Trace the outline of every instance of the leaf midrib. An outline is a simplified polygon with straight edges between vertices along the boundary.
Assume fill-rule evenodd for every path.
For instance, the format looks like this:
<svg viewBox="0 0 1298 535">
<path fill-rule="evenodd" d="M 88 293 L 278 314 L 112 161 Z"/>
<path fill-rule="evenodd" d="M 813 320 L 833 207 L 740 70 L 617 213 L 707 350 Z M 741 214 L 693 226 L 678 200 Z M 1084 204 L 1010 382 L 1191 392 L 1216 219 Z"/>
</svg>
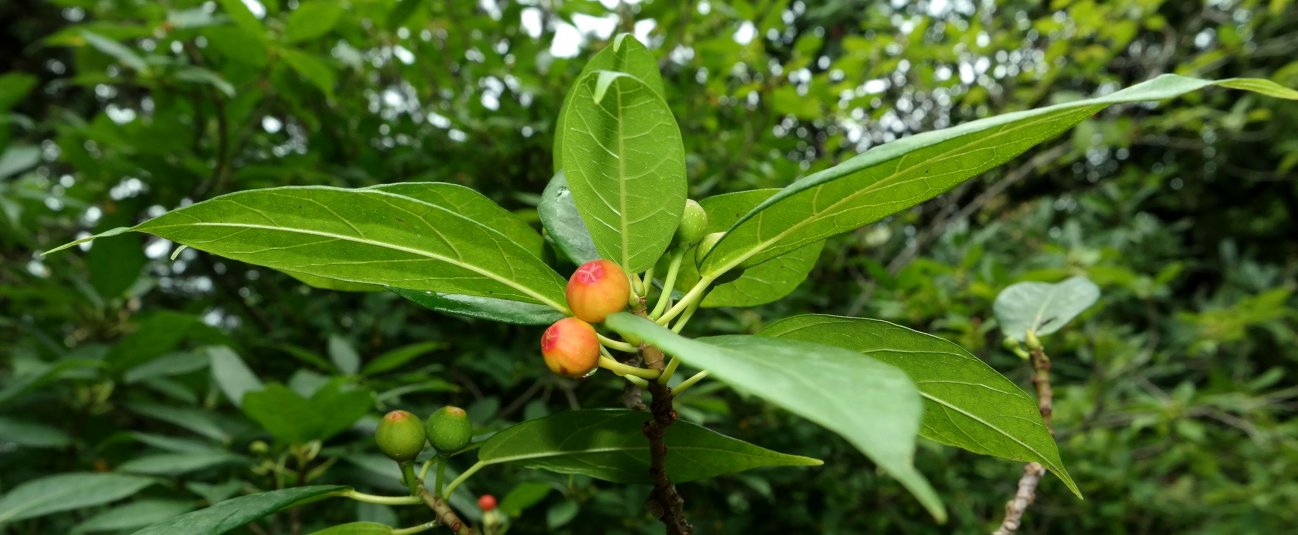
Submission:
<svg viewBox="0 0 1298 535">
<path fill-rule="evenodd" d="M 439 254 L 392 243 L 328 232 L 284 226 L 259 225 L 247 223 L 224 223 L 200 221 L 195 223 L 164 225 L 149 225 L 147 229 L 185 228 L 194 227 L 223 227 L 284 232 L 325 237 L 405 252 L 454 265 L 468 270 L 515 289 L 544 304 L 564 313 L 566 309 L 547 297 L 513 281 L 468 263 Z M 369 281 L 350 280 L 350 282 L 364 283 Z"/>
</svg>

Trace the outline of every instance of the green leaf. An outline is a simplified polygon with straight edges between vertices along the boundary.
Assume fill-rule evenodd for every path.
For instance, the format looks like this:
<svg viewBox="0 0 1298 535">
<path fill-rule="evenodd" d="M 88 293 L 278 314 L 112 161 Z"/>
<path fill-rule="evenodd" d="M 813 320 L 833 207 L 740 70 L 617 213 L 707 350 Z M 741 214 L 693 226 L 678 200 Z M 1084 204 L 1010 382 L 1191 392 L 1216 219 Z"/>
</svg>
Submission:
<svg viewBox="0 0 1298 535">
<path fill-rule="evenodd" d="M 595 71 L 578 80 L 571 103 L 564 111 L 564 132 L 562 140 L 562 166 L 576 206 L 601 256 L 616 261 L 629 273 L 642 271 L 652 266 L 669 246 L 684 208 L 686 189 L 684 150 L 680 132 L 671 111 L 661 97 L 642 81 L 627 74 L 609 71 Z"/>
<path fill-rule="evenodd" d="M 745 269 L 742 275 L 734 281 L 714 285 L 702 302 L 702 307 L 746 307 L 769 303 L 788 295 L 806 278 L 817 262 L 824 245 L 822 241 L 811 244 Z M 780 190 L 772 188 L 724 194 L 703 199 L 700 203 L 708 214 L 708 233 L 724 231 L 754 207 Z M 689 288 L 699 280 L 699 274 L 695 264 L 694 251 L 686 253 L 678 279 L 677 288 Z"/>
<path fill-rule="evenodd" d="M 122 238 L 103 240 L 95 243 L 85 257 L 90 269 L 90 282 L 100 296 L 106 299 L 113 299 L 123 296 L 137 281 L 143 273 L 148 260 L 138 235 L 130 239 Z M 133 222 L 131 212 L 124 210 L 106 216 L 100 223 L 100 228 L 107 229 L 117 225 Z"/>
<path fill-rule="evenodd" d="M 125 66 L 137 72 L 148 72 L 148 66 L 145 60 L 128 47 L 115 41 L 89 31 L 83 30 L 80 34 L 90 46 L 112 57 Z"/>
<path fill-rule="evenodd" d="M 335 382 L 318 389 L 309 400 L 279 383 L 268 384 L 265 390 L 247 393 L 244 397 L 242 410 L 275 437 L 290 444 L 301 444 L 314 440 L 325 440 L 348 428 L 373 408 L 372 394 L 364 390 L 343 390 L 339 383 Z"/>
<path fill-rule="evenodd" d="M 137 532 L 133 535 L 215 535 L 228 532 L 307 500 L 320 497 L 346 489 L 348 487 L 332 485 L 321 485 L 285 489 L 239 497 L 219 503 L 207 508 L 181 515 L 163 523 L 155 524 Z"/>
<path fill-rule="evenodd" d="M 34 422 L 17 420 L 0 416 L 0 446 L 12 445 L 33 448 L 61 448 L 71 444 L 71 437 L 61 429 L 46 424 Z M 0 450 L 7 449 L 1 446 Z"/>
<path fill-rule="evenodd" d="M 388 30 L 392 31 L 396 30 L 404 24 L 409 18 L 422 4 L 422 0 L 400 0 L 392 8 L 389 12 L 386 21 L 386 25 Z"/>
<path fill-rule="evenodd" d="M 500 510 L 509 516 L 517 517 L 525 510 L 540 502 L 554 489 L 548 484 L 533 482 L 523 482 L 511 489 L 500 503 Z"/>
<path fill-rule="evenodd" d="M 318 56 L 298 50 L 289 48 L 279 49 L 279 54 L 293 70 L 297 72 L 309 82 L 319 88 L 331 101 L 333 97 L 333 90 L 336 80 L 335 72 L 328 62 Z"/>
<path fill-rule="evenodd" d="M 1026 333 L 1031 331 L 1040 337 L 1057 331 L 1096 302 L 1100 294 L 1099 287 L 1085 277 L 1077 276 L 1055 284 L 1035 282 L 1017 283 L 1006 288 L 998 294 L 993 305 L 994 313 L 1004 335 L 1015 340 L 1024 341 Z"/>
<path fill-rule="evenodd" d="M 433 351 L 447 347 L 446 343 L 435 341 L 427 341 L 407 345 L 384 353 L 373 359 L 362 368 L 360 374 L 364 376 L 372 376 L 398 368 L 415 359 Z"/>
<path fill-rule="evenodd" d="M 39 164 L 41 160 L 41 149 L 33 145 L 11 145 L 0 154 L 0 179 L 9 177 Z"/>
<path fill-rule="evenodd" d="M 580 80 L 590 73 L 598 71 L 610 71 L 626 73 L 641 80 L 660 97 L 665 97 L 666 93 L 658 64 L 650 51 L 630 34 L 623 33 L 614 37 L 611 45 L 604 48 L 588 61 L 575 79 Z M 559 172 L 562 160 L 562 153 L 561 149 L 566 129 L 564 120 L 566 111 L 577 92 L 575 86 L 566 94 L 557 119 L 553 149 L 554 172 Z"/>
<path fill-rule="evenodd" d="M 510 463 L 566 474 L 578 474 L 616 483 L 649 483 L 649 444 L 641 431 L 650 414 L 640 411 L 618 410 L 582 410 L 559 413 L 542 418 L 526 421 L 496 433 L 478 449 L 479 462 L 486 465 Z M 775 452 L 722 435 L 688 422 L 679 421 L 668 429 L 665 439 L 671 453 L 667 458 L 667 469 L 672 481 L 679 483 L 709 478 L 759 467 L 780 466 L 813 466 L 822 464 L 820 460 Z"/>
<path fill-rule="evenodd" d="M 167 453 L 137 456 L 117 467 L 122 472 L 150 475 L 159 475 L 176 476 L 220 465 L 240 463 L 247 464 L 247 458 L 231 453 L 215 451 L 201 452 Z"/>
<path fill-rule="evenodd" d="M 564 280 L 541 260 L 499 232 L 454 210 L 378 190 L 308 186 L 253 190 L 228 194 L 164 214 L 130 229 L 160 236 L 195 248 L 237 260 L 290 272 L 352 282 L 512 300 L 546 305 L 565 314 Z M 51 252 L 110 234 L 106 233 L 74 242 Z"/>
<path fill-rule="evenodd" d="M 161 404 L 138 402 L 127 402 L 126 407 L 139 414 L 167 422 L 189 430 L 206 437 L 223 442 L 228 442 L 231 437 L 214 419 L 212 412 L 203 410 L 188 408 L 178 408 Z"/>
<path fill-rule="evenodd" d="M 256 39 L 263 40 L 265 34 L 264 29 L 261 23 L 252 13 L 242 0 L 217 0 L 222 8 L 235 24 Z"/>
<path fill-rule="evenodd" d="M 106 509 L 80 523 L 73 529 L 73 533 L 99 532 L 103 531 L 120 532 L 124 530 L 137 529 L 152 524 L 168 520 L 176 516 L 193 510 L 195 506 L 190 501 L 165 499 L 144 499 Z"/>
<path fill-rule="evenodd" d="M 394 529 L 386 525 L 374 522 L 355 522 L 339 525 L 313 532 L 312 535 L 385 535 L 393 533 Z"/>
<path fill-rule="evenodd" d="M 322 36 L 331 30 L 337 23 L 344 10 L 340 3 L 329 0 L 313 0 L 300 3 L 290 14 L 286 22 L 283 37 L 285 42 L 295 43 L 312 39 Z"/>
<path fill-rule="evenodd" d="M 20 72 L 9 72 L 0 75 L 0 111 L 6 111 L 23 100 L 30 91 L 35 88 L 39 81 L 37 77 L 31 74 Z"/>
<path fill-rule="evenodd" d="M 1105 96 L 987 118 L 945 129 L 913 135 L 872 149 L 834 167 L 801 178 L 753 210 L 731 228 L 706 259 L 701 272 L 714 278 L 735 267 L 751 265 L 879 220 L 937 196 L 965 180 L 1004 163 L 1036 145 L 1054 137 L 1112 104 L 1168 99 L 1212 85 L 1223 85 L 1289 99 L 1298 99 L 1298 92 L 1258 79 L 1203 80 L 1165 74 L 1157 78 Z"/>
<path fill-rule="evenodd" d="M 454 315 L 520 325 L 548 325 L 566 316 L 549 306 L 517 301 L 484 297 L 441 293 L 417 290 L 395 289 L 391 291 L 423 307 L 436 311 Z"/>
<path fill-rule="evenodd" d="M 360 368 L 361 357 L 347 340 L 336 334 L 330 334 L 328 341 L 327 350 L 332 362 L 340 373 L 348 375 L 352 375 L 358 372 Z"/>
<path fill-rule="evenodd" d="M 945 522 L 946 514 L 937 493 L 913 466 L 913 455 L 922 412 L 922 400 L 914 383 L 900 370 L 853 351 L 801 341 L 749 336 L 723 336 L 694 340 L 679 336 L 649 320 L 623 312 L 607 317 L 606 326 L 622 334 L 635 336 L 694 367 L 708 370 L 710 374 L 738 390 L 770 402 L 839 434 L 907 488 L 936 519 Z"/>
<path fill-rule="evenodd" d="M 474 189 L 457 184 L 433 182 L 407 182 L 372 186 L 368 188 L 407 197 L 457 213 L 503 236 L 538 258 L 543 256 L 544 240 L 533 227 L 513 213 L 505 209 Z"/>
<path fill-rule="evenodd" d="M 925 403 L 920 435 L 937 442 L 962 448 L 976 453 L 1025 462 L 1037 461 L 1055 473 L 1079 498 L 1081 493 L 1063 465 L 1055 442 L 1040 415 L 1036 400 L 985 363 L 958 345 L 944 339 L 879 320 L 819 315 L 800 315 L 781 320 L 764 327 L 757 335 L 809 341 L 852 350 L 903 370 L 916 384 Z"/>
<path fill-rule="evenodd" d="M 557 247 L 569 260 L 578 265 L 600 258 L 599 254 L 583 220 L 578 212 L 565 176 L 562 171 L 558 171 L 544 189 L 538 208 L 538 213 L 540 220 Z"/>
<path fill-rule="evenodd" d="M 196 67 L 184 67 L 175 71 L 175 77 L 180 80 L 196 83 L 210 85 L 227 97 L 235 97 L 235 90 L 233 86 L 218 74 L 210 70 Z"/>
<path fill-rule="evenodd" d="M 122 474 L 102 473 L 64 473 L 45 477 L 25 482 L 13 488 L 0 499 L 0 526 L 16 521 L 68 510 L 84 508 L 111 502 L 131 496 L 156 481 L 150 478 Z"/>
<path fill-rule="evenodd" d="M 115 370 L 122 371 L 139 366 L 162 356 L 176 348 L 186 338 L 191 328 L 201 323 L 196 316 L 178 312 L 163 310 L 149 316 L 140 323 L 133 332 L 121 339 L 109 352 L 105 359 Z"/>
<path fill-rule="evenodd" d="M 264 390 L 264 386 L 260 380 L 233 350 L 228 347 L 206 347 L 206 352 L 210 360 L 210 367 L 214 381 L 234 406 L 241 407 L 243 397 L 247 392 Z"/>
</svg>

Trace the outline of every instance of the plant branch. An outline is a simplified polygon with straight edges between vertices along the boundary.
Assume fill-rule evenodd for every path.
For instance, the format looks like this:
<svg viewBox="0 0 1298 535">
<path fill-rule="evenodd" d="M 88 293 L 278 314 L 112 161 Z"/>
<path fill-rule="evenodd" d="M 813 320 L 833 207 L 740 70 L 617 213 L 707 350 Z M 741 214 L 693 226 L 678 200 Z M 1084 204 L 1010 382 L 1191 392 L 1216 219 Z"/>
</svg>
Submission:
<svg viewBox="0 0 1298 535">
<path fill-rule="evenodd" d="M 1021 525 L 1023 516 L 1027 509 L 1035 500 L 1035 490 L 1045 472 L 1044 466 L 1035 462 L 1030 462 L 1025 467 L 1013 498 L 1006 503 L 1004 520 L 993 535 L 1012 535 Z M 1034 372 L 1031 380 L 1037 393 L 1039 410 L 1045 425 L 1053 436 L 1054 432 L 1052 425 L 1053 403 L 1053 392 L 1050 382 L 1051 363 L 1034 332 L 1029 331 L 1026 336 L 1030 362 Z"/>
<path fill-rule="evenodd" d="M 601 355 L 599 358 L 599 366 L 603 368 L 607 369 L 620 376 L 632 376 L 644 379 L 651 380 L 659 378 L 662 374 L 662 370 L 641 368 L 620 363 L 614 359 L 607 356 Z"/>
<path fill-rule="evenodd" d="M 434 496 L 424 487 L 420 486 L 419 490 L 420 497 L 429 508 L 434 511 L 439 521 L 457 535 L 474 535 L 474 530 L 462 521 L 446 500 Z"/>
<path fill-rule="evenodd" d="M 359 492 L 352 489 L 347 489 L 338 492 L 337 496 L 346 498 L 366 503 L 385 505 L 412 505 L 421 503 L 422 501 L 418 496 L 384 496 L 368 494 Z"/>
<path fill-rule="evenodd" d="M 693 529 L 683 511 L 683 499 L 670 479 L 666 468 L 667 446 L 665 442 L 665 432 L 679 418 L 673 407 L 673 397 L 671 388 L 657 381 L 649 381 L 647 386 L 651 396 L 650 409 L 652 417 L 644 424 L 643 432 L 650 442 L 650 472 L 653 488 L 649 502 L 650 512 L 665 525 L 668 535 L 692 535 Z M 663 371 L 666 365 L 663 352 L 655 346 L 644 344 L 639 351 L 646 365 L 653 369 Z M 648 318 L 646 307 L 642 304 L 634 309 L 637 315 Z M 690 294 L 701 293 L 707 284 L 701 283 Z M 686 303 L 691 298 L 687 295 L 680 303 Z"/>
</svg>

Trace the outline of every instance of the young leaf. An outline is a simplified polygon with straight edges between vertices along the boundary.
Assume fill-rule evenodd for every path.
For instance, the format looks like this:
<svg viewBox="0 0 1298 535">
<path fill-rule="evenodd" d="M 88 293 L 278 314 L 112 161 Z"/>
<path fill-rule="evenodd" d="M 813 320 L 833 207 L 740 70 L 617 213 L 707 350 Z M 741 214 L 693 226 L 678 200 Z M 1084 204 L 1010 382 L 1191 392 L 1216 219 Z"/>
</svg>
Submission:
<svg viewBox="0 0 1298 535">
<path fill-rule="evenodd" d="M 601 70 L 627 73 L 641 80 L 661 97 L 666 95 L 657 61 L 644 45 L 629 34 L 623 33 L 614 37 L 611 45 L 604 48 L 589 60 L 575 79 L 580 80 L 590 73 Z M 558 174 L 562 161 L 562 140 L 565 133 L 564 113 L 577 92 L 575 85 L 565 96 L 556 124 L 553 155 L 554 171 Z"/>
<path fill-rule="evenodd" d="M 562 171 L 558 171 L 547 185 L 542 195 L 538 208 L 538 214 L 543 225 L 558 248 L 569 260 L 578 265 L 600 258 L 599 254 L 584 222 L 578 212 L 565 176 Z"/>
<path fill-rule="evenodd" d="M 496 433 L 478 449 L 479 463 L 485 465 L 509 463 L 566 474 L 578 474 L 616 483 L 649 483 L 649 445 L 642 432 L 643 426 L 650 416 L 647 412 L 623 410 L 583 410 L 558 413 L 542 418 L 526 421 Z M 814 466 L 822 464 L 820 460 L 775 452 L 725 436 L 688 422 L 679 421 L 668 428 L 665 439 L 671 454 L 667 456 L 667 470 L 674 483 L 688 482 L 761 467 L 778 466 Z"/>
<path fill-rule="evenodd" d="M 945 521 L 946 513 L 936 492 L 913 466 L 913 454 L 922 412 L 922 402 L 916 386 L 901 370 L 849 350 L 801 341 L 749 336 L 723 336 L 694 340 L 679 336 L 651 321 L 624 312 L 608 316 L 606 326 L 622 334 L 635 336 L 694 367 L 708 370 L 710 374 L 738 390 L 760 398 L 823 426 L 839 434 L 907 488 L 936 519 Z"/>
<path fill-rule="evenodd" d="M 226 464 L 248 464 L 247 458 L 229 452 L 213 451 L 203 452 L 166 453 L 137 456 L 119 466 L 118 469 L 123 472 L 150 475 L 157 475 L 176 476 L 203 469 Z"/>
<path fill-rule="evenodd" d="M 433 351 L 444 348 L 448 344 L 437 341 L 427 341 L 407 345 L 384 353 L 374 358 L 362 368 L 360 374 L 364 376 L 371 376 L 398 368 L 415 359 Z"/>
<path fill-rule="evenodd" d="M 669 245 L 684 209 L 686 190 L 684 151 L 680 132 L 671 111 L 661 97 L 642 81 L 628 74 L 609 71 L 595 71 L 578 80 L 572 99 L 564 113 L 564 132 L 562 140 L 562 166 L 576 205 L 601 256 L 617 262 L 629 273 L 639 272 L 651 267 Z"/>
<path fill-rule="evenodd" d="M 347 487 L 334 485 L 319 485 L 284 489 L 234 498 L 214 505 L 210 507 L 175 517 L 168 521 L 150 526 L 135 533 L 134 535 L 214 535 L 229 532 L 262 518 L 304 501 L 347 489 Z"/>
<path fill-rule="evenodd" d="M 509 516 L 518 516 L 526 509 L 538 503 L 548 495 L 553 489 L 550 485 L 536 482 L 523 482 L 511 489 L 501 501 L 499 507 L 502 512 Z"/>
<path fill-rule="evenodd" d="M 1040 337 L 1057 331 L 1079 314 L 1091 306 L 1098 300 L 1100 293 L 1099 287 L 1085 277 L 1077 276 L 1055 284 L 1034 282 L 1017 283 L 1006 288 L 998 294 L 993 306 L 995 315 L 1005 337 L 1024 342 L 1026 333 L 1031 331 Z"/>
<path fill-rule="evenodd" d="M 379 190 L 309 186 L 264 189 L 232 193 L 170 212 L 129 229 L 149 233 L 222 256 L 285 271 L 350 282 L 487 297 L 542 304 L 564 313 L 564 280 L 545 263 L 500 232 L 452 209 Z"/>
<path fill-rule="evenodd" d="M 336 80 L 336 75 L 333 68 L 321 57 L 304 51 L 291 48 L 280 48 L 277 53 L 291 68 L 324 93 L 328 99 L 333 100 L 333 90 Z"/>
<path fill-rule="evenodd" d="M 818 315 L 800 315 L 781 320 L 764 327 L 757 335 L 810 341 L 852 350 L 901 369 L 915 382 L 924 400 L 924 411 L 919 435 L 934 441 L 962 448 L 976 453 L 1027 462 L 1039 462 L 1059 477 L 1069 489 L 1080 497 L 1080 492 L 1063 465 L 1055 442 L 1042 420 L 1035 399 L 975 356 L 950 341 L 880 320 Z"/>
<path fill-rule="evenodd" d="M 417 304 L 435 311 L 472 318 L 522 325 L 548 325 L 566 316 L 548 306 L 509 300 L 485 297 L 438 293 L 434 292 L 393 288 L 391 291 Z"/>
<path fill-rule="evenodd" d="M 16 521 L 68 510 L 78 509 L 112 502 L 132 495 L 155 482 L 152 478 L 112 473 L 65 473 L 32 480 L 18 485 L 0 498 L 0 526 Z"/>
<path fill-rule="evenodd" d="M 265 31 L 261 23 L 245 4 L 240 0 L 217 0 L 226 14 L 232 19 L 234 23 L 249 35 L 260 40 L 265 40 Z"/>
<path fill-rule="evenodd" d="M 754 306 L 772 302 L 790 293 L 806 278 L 819 258 L 824 242 L 813 243 L 747 268 L 740 277 L 733 281 L 715 285 L 700 304 L 704 307 L 739 307 Z M 761 202 L 777 193 L 779 189 L 771 188 L 725 194 L 709 197 L 699 201 L 708 214 L 708 233 L 724 231 Z M 682 263 L 677 288 L 690 288 L 699 278 L 693 251 L 689 251 Z"/>
<path fill-rule="evenodd" d="M 871 149 L 841 164 L 802 178 L 761 204 L 733 226 L 706 259 L 701 272 L 715 277 L 735 267 L 755 264 L 837 234 L 871 223 L 937 196 L 965 180 L 1004 163 L 1032 147 L 1054 137 L 1112 104 L 1170 99 L 1214 84 L 1258 92 L 1275 97 L 1298 100 L 1298 92 L 1258 79 L 1203 80 L 1173 75 L 1165 75 L 1103 97 L 1087 99 L 982 119 L 945 129 L 918 134 Z"/>
</svg>

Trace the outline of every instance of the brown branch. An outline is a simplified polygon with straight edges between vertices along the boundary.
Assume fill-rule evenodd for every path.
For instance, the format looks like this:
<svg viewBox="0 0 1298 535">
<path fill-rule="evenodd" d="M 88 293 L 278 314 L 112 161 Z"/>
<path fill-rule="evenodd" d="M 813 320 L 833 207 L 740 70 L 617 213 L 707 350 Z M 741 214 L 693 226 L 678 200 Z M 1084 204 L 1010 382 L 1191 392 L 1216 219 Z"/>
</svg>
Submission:
<svg viewBox="0 0 1298 535">
<path fill-rule="evenodd" d="M 457 535 L 474 535 L 474 530 L 461 520 L 446 500 L 432 495 L 421 483 L 419 486 L 419 494 L 427 506 L 436 514 L 437 520 Z"/>
<path fill-rule="evenodd" d="M 1045 472 L 1044 466 L 1035 462 L 1030 462 L 1025 467 L 1014 496 L 1005 506 L 1005 517 L 1001 525 L 992 535 L 1013 535 L 1021 525 L 1022 518 L 1027 508 L 1035 501 L 1035 490 Z M 1050 382 L 1051 363 L 1035 334 L 1030 331 L 1027 335 L 1027 345 L 1029 349 L 1029 359 L 1034 371 L 1031 381 L 1036 389 L 1038 400 L 1038 406 L 1047 430 L 1054 436 L 1052 424 L 1053 404 L 1053 392 Z"/>
<path fill-rule="evenodd" d="M 679 418 L 673 406 L 673 395 L 670 387 L 653 379 L 648 388 L 651 395 L 650 407 L 652 418 L 643 425 L 643 432 L 650 442 L 650 475 L 654 487 L 648 504 L 651 514 L 666 526 L 668 535 L 690 535 L 694 532 L 683 510 L 684 501 L 669 477 L 666 466 L 668 450 L 665 440 L 665 432 Z M 640 357 L 650 368 L 663 370 L 665 366 L 665 354 L 655 346 L 643 344 L 640 350 Z M 646 306 L 643 298 L 634 310 L 637 315 L 647 317 Z"/>
</svg>

